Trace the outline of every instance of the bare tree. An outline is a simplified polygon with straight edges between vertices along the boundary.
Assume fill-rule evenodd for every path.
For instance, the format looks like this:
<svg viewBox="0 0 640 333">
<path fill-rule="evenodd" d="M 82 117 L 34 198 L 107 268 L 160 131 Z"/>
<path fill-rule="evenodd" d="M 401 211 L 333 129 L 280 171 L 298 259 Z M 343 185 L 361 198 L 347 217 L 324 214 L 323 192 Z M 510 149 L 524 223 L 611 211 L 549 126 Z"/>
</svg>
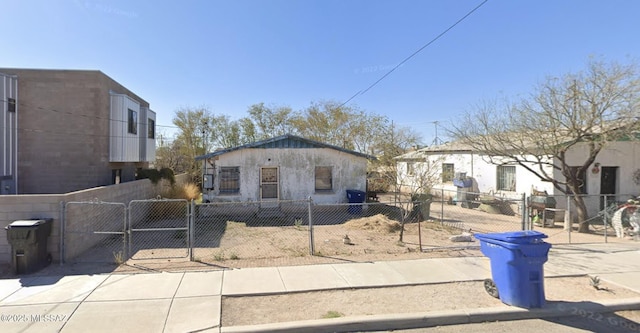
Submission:
<svg viewBox="0 0 640 333">
<path fill-rule="evenodd" d="M 452 124 L 448 131 L 452 137 L 485 155 L 495 164 L 505 164 L 520 165 L 544 181 L 551 182 L 558 191 L 570 195 L 577 208 L 577 216 L 580 223 L 579 232 L 588 232 L 588 212 L 583 197 L 579 196 L 584 181 L 582 176 L 591 166 L 602 149 L 612 142 L 634 137 L 637 126 L 637 113 L 640 95 L 640 83 L 635 64 L 606 63 L 592 60 L 584 71 L 567 74 L 561 77 L 551 77 L 537 87 L 531 96 L 515 103 L 484 103 Z M 568 158 L 568 151 L 580 151 L 583 159 Z M 564 177 L 555 177 L 559 173 Z"/>
<path fill-rule="evenodd" d="M 402 227 L 400 235 L 400 241 L 403 241 L 404 222 L 413 218 L 412 214 L 419 214 L 414 218 L 428 218 L 433 190 L 434 186 L 441 183 L 442 175 L 441 164 L 443 157 L 426 155 L 418 151 L 414 151 L 395 158 L 395 176 L 397 187 L 397 195 L 404 215 L 402 221 Z M 429 205 L 427 208 L 422 205 Z"/>
</svg>

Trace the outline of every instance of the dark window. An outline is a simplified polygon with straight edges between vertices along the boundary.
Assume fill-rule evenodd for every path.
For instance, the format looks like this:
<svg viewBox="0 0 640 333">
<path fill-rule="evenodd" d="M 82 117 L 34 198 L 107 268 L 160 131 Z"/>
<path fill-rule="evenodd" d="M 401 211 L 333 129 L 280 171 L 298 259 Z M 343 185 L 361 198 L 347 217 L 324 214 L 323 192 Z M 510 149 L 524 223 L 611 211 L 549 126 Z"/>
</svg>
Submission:
<svg viewBox="0 0 640 333">
<path fill-rule="evenodd" d="M 152 119 L 148 119 L 148 138 L 151 139 L 155 139 L 155 121 Z"/>
<path fill-rule="evenodd" d="M 515 166 L 497 166 L 497 190 L 502 191 L 516 191 L 516 170 Z"/>
<path fill-rule="evenodd" d="M 219 187 L 220 193 L 238 193 L 240 188 L 239 180 L 240 181 L 239 167 L 221 167 L 220 172 L 220 183 Z"/>
<path fill-rule="evenodd" d="M 454 177 L 454 164 L 450 163 L 443 163 L 442 166 L 442 182 L 444 183 L 448 182 L 452 182 Z"/>
<path fill-rule="evenodd" d="M 128 110 L 128 133 L 135 134 L 137 134 L 137 122 L 138 124 L 137 117 L 137 112 L 133 110 L 129 109 Z"/>
<path fill-rule="evenodd" d="M 328 191 L 332 190 L 332 167 L 328 166 L 315 166 L 315 191 Z"/>
<path fill-rule="evenodd" d="M 8 101 L 8 112 L 16 112 L 16 100 L 13 98 L 8 98 L 7 103 Z"/>
</svg>

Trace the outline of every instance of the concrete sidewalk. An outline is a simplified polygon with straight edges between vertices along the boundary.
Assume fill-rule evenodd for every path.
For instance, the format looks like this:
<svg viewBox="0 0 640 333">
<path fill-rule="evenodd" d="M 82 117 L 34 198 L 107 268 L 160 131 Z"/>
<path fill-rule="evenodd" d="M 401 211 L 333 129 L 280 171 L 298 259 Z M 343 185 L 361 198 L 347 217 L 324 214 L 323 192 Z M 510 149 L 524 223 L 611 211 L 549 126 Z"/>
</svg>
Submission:
<svg viewBox="0 0 640 333">
<path fill-rule="evenodd" d="M 414 327 L 422 324 L 437 325 L 484 321 L 559 316 L 558 311 L 551 309 L 529 310 L 506 306 L 497 308 L 359 317 L 239 327 L 220 327 L 221 300 L 224 295 L 254 295 L 336 289 L 410 285 L 462 281 L 479 281 L 491 276 L 489 258 L 472 257 L 468 258 L 448 258 L 395 261 L 236 269 L 219 271 L 171 273 L 115 274 L 30 277 L 0 280 L 0 332 L 111 332 L 115 331 L 158 332 L 172 332 L 209 331 L 213 332 L 286 331 L 294 332 L 309 331 L 370 330 Z M 636 244 L 617 244 L 555 245 L 544 268 L 546 277 L 591 274 L 596 274 L 603 280 L 640 292 L 640 252 Z M 614 311 L 628 309 L 640 309 L 640 298 L 587 304 L 591 311 Z"/>
</svg>

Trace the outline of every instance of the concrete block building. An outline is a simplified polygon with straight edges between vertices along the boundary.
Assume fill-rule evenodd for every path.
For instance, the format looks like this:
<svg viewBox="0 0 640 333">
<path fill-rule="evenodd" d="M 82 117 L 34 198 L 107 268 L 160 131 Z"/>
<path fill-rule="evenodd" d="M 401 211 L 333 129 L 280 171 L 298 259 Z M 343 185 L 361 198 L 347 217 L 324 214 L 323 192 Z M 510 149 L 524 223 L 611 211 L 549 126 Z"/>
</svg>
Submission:
<svg viewBox="0 0 640 333">
<path fill-rule="evenodd" d="M 0 158 L 0 194 L 44 194 L 63 193 L 134 180 L 137 168 L 146 168 L 155 158 L 155 127 L 156 115 L 149 107 L 149 103 L 100 71 L 92 70 L 51 70 L 0 68 L 0 145 L 3 149 Z"/>
</svg>

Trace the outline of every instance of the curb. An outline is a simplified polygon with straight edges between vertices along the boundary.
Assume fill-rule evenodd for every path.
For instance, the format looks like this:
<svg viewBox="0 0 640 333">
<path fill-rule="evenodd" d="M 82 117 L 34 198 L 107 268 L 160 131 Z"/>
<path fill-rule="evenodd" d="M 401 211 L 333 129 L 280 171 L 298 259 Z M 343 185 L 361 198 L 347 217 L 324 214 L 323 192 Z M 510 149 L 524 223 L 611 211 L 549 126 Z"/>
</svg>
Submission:
<svg viewBox="0 0 640 333">
<path fill-rule="evenodd" d="M 578 302 L 548 302 L 546 307 L 538 309 L 527 309 L 507 306 L 475 309 L 437 311 L 417 313 L 359 316 L 329 319 L 323 319 L 240 326 L 221 327 L 220 333 L 279 332 L 283 333 L 304 332 L 337 332 L 393 330 L 476 323 L 495 321 L 506 321 L 541 318 L 579 316 L 587 318 L 595 313 L 602 313 L 629 310 L 640 310 L 640 297 L 620 300 L 606 300 L 599 303 L 586 301 Z"/>
</svg>

